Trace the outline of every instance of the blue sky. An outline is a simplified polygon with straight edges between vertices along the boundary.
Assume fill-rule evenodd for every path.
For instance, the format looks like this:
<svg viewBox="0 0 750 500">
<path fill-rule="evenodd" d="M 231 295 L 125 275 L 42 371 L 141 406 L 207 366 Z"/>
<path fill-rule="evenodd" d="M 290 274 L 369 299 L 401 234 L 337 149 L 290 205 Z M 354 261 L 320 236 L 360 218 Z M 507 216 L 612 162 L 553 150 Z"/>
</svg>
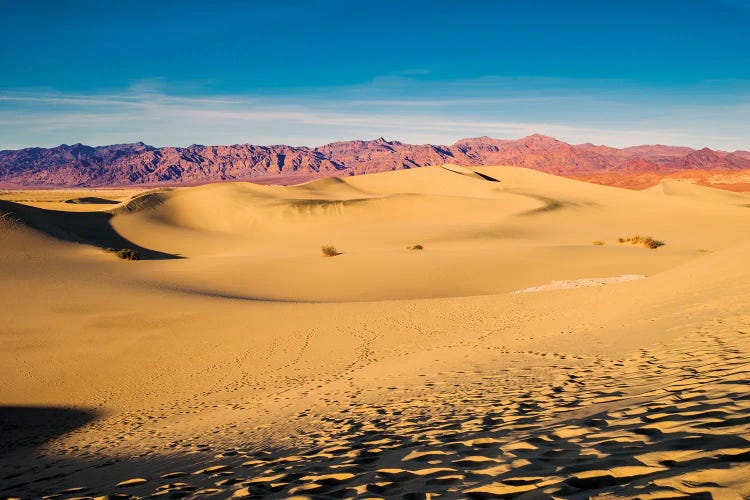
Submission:
<svg viewBox="0 0 750 500">
<path fill-rule="evenodd" d="M 69 1 L 0 0 L 0 149 L 73 143 L 102 144 L 142 141 L 155 145 L 228 144 L 236 143 L 318 145 L 337 140 L 383 137 L 418 143 L 451 143 L 462 137 L 485 135 L 509 139 L 540 132 L 574 143 L 589 141 L 617 146 L 658 143 L 750 150 L 750 0 L 614 1 L 374 1 Z"/>
</svg>

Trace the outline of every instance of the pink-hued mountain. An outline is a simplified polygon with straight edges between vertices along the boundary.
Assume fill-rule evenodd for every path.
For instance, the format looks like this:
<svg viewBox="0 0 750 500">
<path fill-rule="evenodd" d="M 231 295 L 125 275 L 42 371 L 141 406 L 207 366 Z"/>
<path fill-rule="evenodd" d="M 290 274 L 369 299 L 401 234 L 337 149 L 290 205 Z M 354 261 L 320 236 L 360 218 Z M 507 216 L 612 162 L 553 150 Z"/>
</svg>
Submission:
<svg viewBox="0 0 750 500">
<path fill-rule="evenodd" d="M 434 145 L 413 145 L 384 139 L 337 142 L 315 148 L 284 146 L 259 146 L 253 145 L 168 147 L 156 148 L 140 143 L 92 147 L 79 144 L 45 148 L 32 148 L 0 152 L 0 185 L 19 187 L 73 187 L 196 184 L 232 180 L 287 183 L 332 175 L 353 175 L 450 163 L 468 166 L 483 165 L 513 165 L 586 180 L 629 187 L 644 187 L 640 181 L 631 186 L 624 179 L 631 177 L 658 181 L 660 177 L 678 175 L 687 171 L 720 172 L 750 171 L 750 151 L 729 152 L 658 145 L 646 145 L 620 149 L 590 144 L 573 145 L 542 135 L 532 135 L 516 140 L 503 140 L 486 137 L 463 139 L 450 146 Z"/>
</svg>

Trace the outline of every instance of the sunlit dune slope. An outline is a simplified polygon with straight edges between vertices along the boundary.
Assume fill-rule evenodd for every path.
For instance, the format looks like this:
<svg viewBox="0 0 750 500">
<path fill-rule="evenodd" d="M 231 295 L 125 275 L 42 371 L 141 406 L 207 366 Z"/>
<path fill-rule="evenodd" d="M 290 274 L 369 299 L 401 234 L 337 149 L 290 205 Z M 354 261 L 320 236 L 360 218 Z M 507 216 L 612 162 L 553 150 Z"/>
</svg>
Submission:
<svg viewBox="0 0 750 500">
<path fill-rule="evenodd" d="M 484 167 L 471 170 L 464 167 L 444 166 L 344 178 L 330 178 L 290 187 L 229 183 L 142 193 L 104 212 L 95 204 L 96 213 L 72 213 L 4 205 L 3 209 L 53 237 L 101 247 L 136 247 L 148 261 L 129 267 L 123 279 L 177 291 L 265 300 L 298 301 L 348 301 L 459 296 L 504 292 L 562 279 L 627 274 L 650 275 L 688 260 L 700 252 L 717 250 L 746 238 L 748 209 L 738 195 L 701 187 L 664 187 L 668 197 L 589 184 L 513 167 Z M 667 243 L 656 251 L 617 243 L 617 238 L 645 234 Z M 332 258 L 321 257 L 320 246 L 333 245 L 341 254 Z M 407 249 L 419 243 L 424 250 Z M 592 245 L 598 239 L 606 245 Z"/>
<path fill-rule="evenodd" d="M 258 476 L 283 474 L 273 494 L 282 499 L 306 487 L 305 476 L 351 469 L 345 480 L 363 491 L 387 477 L 392 496 L 438 490 L 453 496 L 501 494 L 519 482 L 540 492 L 619 493 L 630 498 L 648 490 L 666 494 L 739 491 L 745 469 L 726 467 L 747 453 L 746 340 L 750 286 L 750 211 L 743 196 L 680 183 L 642 192 L 592 185 L 513 167 L 467 168 L 447 166 L 338 179 L 332 178 L 289 187 L 231 183 L 104 197 L 119 204 L 86 203 L 84 193 L 47 200 L 0 200 L 0 402 L 4 411 L 26 409 L 42 419 L 51 412 L 85 413 L 86 418 L 37 451 L 13 431 L 0 438 L 1 450 L 19 447 L 0 471 L 14 482 L 18 496 L 40 496 L 83 484 L 90 492 L 111 493 L 122 480 L 145 478 L 129 490 L 143 497 L 163 490 L 164 473 L 188 471 L 180 481 L 227 496 L 249 492 Z M 508 292 L 558 281 L 625 275 L 647 275 L 646 279 L 520 294 Z M 382 462 L 351 462 L 352 454 L 368 448 L 362 429 L 377 431 Z M 420 453 L 461 480 L 434 483 Z M 655 250 L 616 241 L 640 233 L 665 242 Z M 251 478 L 237 484 L 201 471 L 215 465 Z M 142 261 L 120 261 L 107 247 L 136 249 Z M 341 254 L 324 258 L 319 246 L 333 244 Z M 478 473 L 475 460 L 490 461 L 487 474 Z M 313 485 L 334 495 L 337 484 Z M 548 460 L 562 449 L 564 465 Z M 694 449 L 682 450 L 687 435 Z"/>
<path fill-rule="evenodd" d="M 190 258 L 164 266 L 161 281 L 171 286 L 271 300 L 370 300 L 483 294 L 507 291 L 552 280 L 627 273 L 652 274 L 691 257 L 699 250 L 715 250 L 741 239 L 747 212 L 743 206 L 706 205 L 686 196 L 658 198 L 642 193 L 582 183 L 510 166 L 476 169 L 484 178 L 460 167 L 419 169 L 339 179 L 325 179 L 293 187 L 259 186 L 244 183 L 212 185 L 153 194 L 154 199 L 130 213 L 120 210 L 111 224 L 123 237 L 153 249 Z M 668 244 L 654 253 L 616 244 L 617 237 L 648 234 Z M 342 254 L 334 259 L 320 258 L 320 245 L 334 245 Z M 422 244 L 424 251 L 408 251 L 407 246 Z M 604 240 L 608 245 L 593 247 L 593 240 Z M 713 221 L 719 216 L 723 220 L 720 228 Z M 678 222 L 690 219 L 691 225 Z"/>
</svg>

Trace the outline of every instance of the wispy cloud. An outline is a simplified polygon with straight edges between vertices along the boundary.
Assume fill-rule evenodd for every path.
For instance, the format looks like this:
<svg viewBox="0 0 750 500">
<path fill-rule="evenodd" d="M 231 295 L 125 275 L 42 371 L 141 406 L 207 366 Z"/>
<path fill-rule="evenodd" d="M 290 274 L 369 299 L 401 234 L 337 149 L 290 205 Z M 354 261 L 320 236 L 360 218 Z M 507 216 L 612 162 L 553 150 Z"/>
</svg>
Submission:
<svg viewBox="0 0 750 500">
<path fill-rule="evenodd" d="M 239 143 L 317 145 L 336 140 L 384 136 L 409 142 L 450 144 L 463 137 L 485 135 L 508 138 L 543 132 L 571 142 L 591 142 L 622 146 L 654 142 L 735 149 L 750 149 L 750 97 L 738 91 L 713 105 L 703 91 L 684 89 L 678 100 L 675 92 L 659 95 L 626 85 L 583 85 L 555 80 L 485 79 L 429 85 L 400 77 L 363 86 L 289 93 L 282 95 L 180 95 L 166 91 L 163 84 L 138 84 L 120 93 L 80 94 L 43 91 L 0 90 L 0 149 L 77 142 L 100 144 L 141 141 L 156 145 L 221 144 Z"/>
</svg>

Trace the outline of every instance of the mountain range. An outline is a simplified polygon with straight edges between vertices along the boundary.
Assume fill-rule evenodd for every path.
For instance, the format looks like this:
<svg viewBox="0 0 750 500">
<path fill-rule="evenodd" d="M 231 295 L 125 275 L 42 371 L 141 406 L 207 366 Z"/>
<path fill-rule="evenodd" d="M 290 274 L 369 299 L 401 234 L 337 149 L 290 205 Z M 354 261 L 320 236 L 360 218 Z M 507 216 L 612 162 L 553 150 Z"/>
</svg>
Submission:
<svg viewBox="0 0 750 500">
<path fill-rule="evenodd" d="M 467 166 L 486 165 L 512 165 L 595 182 L 641 188 L 654 183 L 664 176 L 679 176 L 689 172 L 750 174 L 750 151 L 725 152 L 705 148 L 698 150 L 687 147 L 652 145 L 619 148 L 589 144 L 572 145 L 548 136 L 536 134 L 516 140 L 505 140 L 483 137 L 462 139 L 450 146 L 426 144 L 416 145 L 382 139 L 336 142 L 315 148 L 280 145 L 262 146 L 248 144 L 225 146 L 152 147 L 141 142 L 92 147 L 80 144 L 0 151 L 0 185 L 7 187 L 83 187 L 198 184 L 221 181 L 244 180 L 267 183 L 291 183 L 318 177 L 363 174 L 449 163 Z"/>
</svg>

